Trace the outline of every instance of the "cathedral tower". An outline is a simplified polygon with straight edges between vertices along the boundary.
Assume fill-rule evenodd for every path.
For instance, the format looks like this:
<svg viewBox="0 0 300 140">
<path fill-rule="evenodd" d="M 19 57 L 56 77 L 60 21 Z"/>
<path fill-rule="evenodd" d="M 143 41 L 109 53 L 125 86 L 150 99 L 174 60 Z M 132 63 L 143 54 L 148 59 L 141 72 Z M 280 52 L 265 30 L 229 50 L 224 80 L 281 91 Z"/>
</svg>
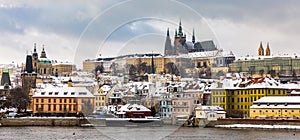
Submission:
<svg viewBox="0 0 300 140">
<path fill-rule="evenodd" d="M 170 55 L 174 55 L 174 50 L 171 43 L 171 39 L 169 33 L 169 27 L 167 30 L 167 34 L 165 44 L 165 53 L 164 51 L 165 55 L 165 56 Z"/>
<path fill-rule="evenodd" d="M 175 32 L 174 43 L 175 54 L 181 54 L 186 52 L 185 48 L 183 47 L 186 41 L 186 37 L 183 32 L 181 22 L 181 21 L 180 19 L 178 30 L 178 34 L 177 31 Z"/>
</svg>

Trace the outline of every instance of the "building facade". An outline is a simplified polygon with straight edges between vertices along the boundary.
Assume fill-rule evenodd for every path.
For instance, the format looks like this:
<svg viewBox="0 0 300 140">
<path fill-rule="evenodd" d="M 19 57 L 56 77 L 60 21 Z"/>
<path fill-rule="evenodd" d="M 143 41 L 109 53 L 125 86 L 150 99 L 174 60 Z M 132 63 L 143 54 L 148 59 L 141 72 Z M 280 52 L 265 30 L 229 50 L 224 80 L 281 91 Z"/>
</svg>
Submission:
<svg viewBox="0 0 300 140">
<path fill-rule="evenodd" d="M 277 97 L 273 96 L 268 96 L 270 97 L 264 97 L 254 102 L 252 106 L 250 108 L 250 117 L 253 118 L 293 118 L 295 119 L 300 117 L 300 97 L 296 96 Z"/>
<path fill-rule="evenodd" d="M 83 114 L 86 115 L 93 112 L 94 110 L 94 98 L 95 98 L 86 88 L 80 87 L 46 87 L 48 88 L 41 89 L 36 91 L 36 92 L 32 97 L 32 103 L 33 115 L 60 116 L 74 116 L 79 114 Z"/>
<path fill-rule="evenodd" d="M 287 96 L 288 94 L 288 89 L 282 86 L 278 82 L 273 79 L 265 78 L 259 78 L 261 79 L 242 80 L 227 80 L 223 81 L 223 83 L 222 87 L 213 88 L 211 92 L 211 105 L 215 106 L 219 106 L 223 108 L 227 113 L 228 117 L 249 117 L 250 115 L 250 107 L 253 103 L 253 102 L 258 100 L 263 97 L 268 96 Z"/>
</svg>

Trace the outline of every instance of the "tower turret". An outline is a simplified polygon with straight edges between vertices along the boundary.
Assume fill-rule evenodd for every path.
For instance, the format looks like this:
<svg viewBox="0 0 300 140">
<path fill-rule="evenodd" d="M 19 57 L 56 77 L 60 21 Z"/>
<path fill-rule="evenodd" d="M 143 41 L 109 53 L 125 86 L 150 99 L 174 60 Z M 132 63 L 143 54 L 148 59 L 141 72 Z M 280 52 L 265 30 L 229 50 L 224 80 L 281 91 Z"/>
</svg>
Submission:
<svg viewBox="0 0 300 140">
<path fill-rule="evenodd" d="M 264 51 L 263 46 L 261 41 L 259 47 L 258 52 L 258 56 L 264 56 Z"/>
<path fill-rule="evenodd" d="M 271 55 L 269 46 L 269 42 L 267 43 L 266 52 L 266 56 L 270 56 Z"/>
<path fill-rule="evenodd" d="M 43 47 L 40 58 L 47 58 L 46 55 L 45 49 L 44 48 L 44 44 Z"/>
</svg>

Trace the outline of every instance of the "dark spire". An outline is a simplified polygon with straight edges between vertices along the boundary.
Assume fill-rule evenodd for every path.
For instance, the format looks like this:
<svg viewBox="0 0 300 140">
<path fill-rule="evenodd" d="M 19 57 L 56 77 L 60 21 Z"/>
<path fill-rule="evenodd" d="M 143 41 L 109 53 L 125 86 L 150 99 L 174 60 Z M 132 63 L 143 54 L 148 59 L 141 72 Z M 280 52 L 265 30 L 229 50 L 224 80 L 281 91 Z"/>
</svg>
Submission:
<svg viewBox="0 0 300 140">
<path fill-rule="evenodd" d="M 25 70 L 23 71 L 26 71 L 28 73 L 32 73 L 33 71 L 32 58 L 32 56 L 31 55 L 27 55 L 26 62 Z"/>
<path fill-rule="evenodd" d="M 172 55 L 173 53 L 173 49 L 171 44 L 171 40 L 169 34 L 169 27 L 167 30 L 167 35 L 165 43 L 165 48 L 164 52 L 165 50 L 164 54 L 167 55 Z"/>
<path fill-rule="evenodd" d="M 169 27 L 167 30 L 167 35 L 169 38 Z"/>
<path fill-rule="evenodd" d="M 11 83 L 9 73 L 8 71 L 4 71 L 2 72 L 1 85 L 4 86 L 6 84 L 11 85 Z"/>
<path fill-rule="evenodd" d="M 180 19 L 178 31 L 178 35 L 179 37 L 183 37 L 183 33 L 181 23 L 181 19 Z"/>
<path fill-rule="evenodd" d="M 195 39 L 194 28 L 193 31 L 192 39 L 193 45 L 195 43 Z"/>
</svg>

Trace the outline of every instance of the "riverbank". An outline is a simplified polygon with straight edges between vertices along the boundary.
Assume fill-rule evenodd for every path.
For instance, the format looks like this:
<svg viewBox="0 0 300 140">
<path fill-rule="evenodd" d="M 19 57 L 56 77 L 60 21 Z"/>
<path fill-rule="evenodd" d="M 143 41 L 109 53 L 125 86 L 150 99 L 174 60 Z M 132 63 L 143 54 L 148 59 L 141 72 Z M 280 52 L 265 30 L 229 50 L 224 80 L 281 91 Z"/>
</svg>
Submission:
<svg viewBox="0 0 300 140">
<path fill-rule="evenodd" d="M 163 125 L 163 121 L 159 119 L 153 119 L 133 118 L 106 118 L 108 119 L 102 118 L 86 118 L 66 117 L 28 117 L 24 118 L 5 118 L 0 120 L 1 126 L 101 126 L 99 127 L 106 126 L 111 127 L 118 126 L 116 127 L 129 126 L 161 126 Z"/>
</svg>

